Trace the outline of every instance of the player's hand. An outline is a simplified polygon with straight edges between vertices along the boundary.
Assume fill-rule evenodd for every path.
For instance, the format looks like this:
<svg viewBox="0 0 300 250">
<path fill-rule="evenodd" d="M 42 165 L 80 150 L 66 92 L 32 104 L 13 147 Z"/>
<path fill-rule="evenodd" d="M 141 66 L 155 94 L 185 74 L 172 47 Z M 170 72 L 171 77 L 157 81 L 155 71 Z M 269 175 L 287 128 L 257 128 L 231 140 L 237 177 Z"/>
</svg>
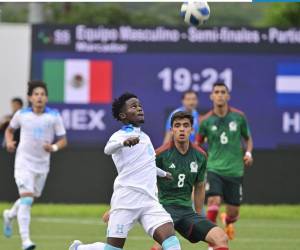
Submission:
<svg viewBox="0 0 300 250">
<path fill-rule="evenodd" d="M 245 155 L 243 159 L 244 161 L 244 163 L 246 167 L 250 167 L 253 163 L 253 158 L 247 155 Z"/>
<path fill-rule="evenodd" d="M 110 216 L 109 211 L 106 211 L 102 216 L 102 220 L 104 223 L 108 223 L 109 219 Z"/>
<path fill-rule="evenodd" d="M 170 172 L 166 172 L 166 176 L 163 178 L 166 178 L 168 180 L 173 180 L 173 177 L 171 173 Z"/>
<path fill-rule="evenodd" d="M 16 149 L 16 141 L 10 141 L 6 142 L 6 145 L 7 151 L 11 153 L 15 151 Z"/>
<path fill-rule="evenodd" d="M 124 147 L 125 146 L 131 147 L 139 143 L 140 140 L 139 137 L 131 137 L 127 139 L 123 142 Z"/>
<path fill-rule="evenodd" d="M 54 151 L 53 150 L 52 144 L 47 143 L 43 145 L 43 147 L 45 151 L 50 153 Z"/>
</svg>

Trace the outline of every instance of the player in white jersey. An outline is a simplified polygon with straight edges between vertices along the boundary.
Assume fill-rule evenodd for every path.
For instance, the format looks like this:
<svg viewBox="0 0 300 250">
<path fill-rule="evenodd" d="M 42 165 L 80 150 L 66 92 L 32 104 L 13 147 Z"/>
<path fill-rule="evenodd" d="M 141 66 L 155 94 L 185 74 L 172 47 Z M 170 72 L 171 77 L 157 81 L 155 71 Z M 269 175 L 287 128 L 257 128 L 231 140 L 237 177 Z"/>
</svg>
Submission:
<svg viewBox="0 0 300 250">
<path fill-rule="evenodd" d="M 123 127 L 112 135 L 104 149 L 105 153 L 111 155 L 118 172 L 118 175 L 114 183 L 114 190 L 111 201 L 111 208 L 107 231 L 107 243 L 98 242 L 91 244 L 82 244 L 79 240 L 75 240 L 68 250 L 121 250 L 125 243 L 128 233 L 135 223 L 139 222 L 147 233 L 162 245 L 164 250 L 180 250 L 180 244 L 175 234 L 172 220 L 170 216 L 163 208 L 158 201 L 156 194 L 156 179 L 157 171 L 155 161 L 155 152 L 149 137 L 145 133 L 141 131 L 140 125 L 144 122 L 144 113 L 140 102 L 136 96 L 129 93 L 125 93 L 114 101 L 112 111 L 115 118 L 123 123 Z"/>
<path fill-rule="evenodd" d="M 22 248 L 25 250 L 30 250 L 35 248 L 35 244 L 30 240 L 30 212 L 34 199 L 41 195 L 49 171 L 50 159 L 50 154 L 59 150 L 65 147 L 67 143 L 66 136 L 66 132 L 61 117 L 57 111 L 46 107 L 48 92 L 45 83 L 38 81 L 30 81 L 28 87 L 28 98 L 32 106 L 21 110 L 14 115 L 5 134 L 7 151 L 14 152 L 16 148 L 16 143 L 13 139 L 14 130 L 21 128 L 20 141 L 17 150 L 15 160 L 15 170 L 14 175 L 20 197 L 14 204 L 12 208 L 4 210 L 3 214 L 4 228 L 4 235 L 9 238 L 12 234 L 12 220 L 17 217 L 20 235 L 22 240 Z M 55 143 L 52 142 L 57 139 Z"/>
</svg>

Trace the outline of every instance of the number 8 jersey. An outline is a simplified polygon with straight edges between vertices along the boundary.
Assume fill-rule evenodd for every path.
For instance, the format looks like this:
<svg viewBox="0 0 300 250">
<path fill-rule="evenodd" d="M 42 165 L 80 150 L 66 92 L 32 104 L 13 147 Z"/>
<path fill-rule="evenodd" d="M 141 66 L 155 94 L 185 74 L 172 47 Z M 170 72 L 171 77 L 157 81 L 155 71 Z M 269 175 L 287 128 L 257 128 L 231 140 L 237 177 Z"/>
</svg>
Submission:
<svg viewBox="0 0 300 250">
<path fill-rule="evenodd" d="M 189 149 L 184 155 L 179 152 L 172 141 L 169 143 L 165 144 L 156 150 L 156 163 L 157 167 L 162 169 L 172 174 L 173 180 L 167 180 L 164 178 L 158 178 L 157 182 L 159 191 L 158 191 L 160 203 L 163 205 L 178 205 L 190 207 L 192 204 L 191 195 L 194 184 L 205 181 L 206 167 L 206 154 L 204 150 L 190 142 Z"/>
<path fill-rule="evenodd" d="M 245 115 L 240 111 L 231 107 L 230 106 L 228 113 L 223 117 L 219 117 L 212 111 L 208 112 L 201 120 L 197 142 L 203 143 L 206 137 L 208 146 L 208 158 L 207 169 L 223 176 L 238 177 L 243 176 L 244 172 L 244 167 L 243 156 L 244 154 L 242 146 L 242 138 L 247 140 L 250 136 L 250 130 Z"/>
</svg>

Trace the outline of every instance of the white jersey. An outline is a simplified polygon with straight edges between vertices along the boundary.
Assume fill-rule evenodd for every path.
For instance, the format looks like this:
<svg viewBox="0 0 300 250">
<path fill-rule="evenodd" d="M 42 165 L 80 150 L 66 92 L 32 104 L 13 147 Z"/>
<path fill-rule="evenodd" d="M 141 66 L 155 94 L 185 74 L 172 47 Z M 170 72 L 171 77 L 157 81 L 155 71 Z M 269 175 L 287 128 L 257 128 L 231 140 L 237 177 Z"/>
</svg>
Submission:
<svg viewBox="0 0 300 250">
<path fill-rule="evenodd" d="M 153 199 L 157 200 L 156 194 L 157 190 L 156 183 L 157 173 L 155 159 L 155 152 L 149 136 L 143 132 L 138 128 L 131 125 L 125 125 L 118 131 L 113 134 L 106 145 L 104 150 L 105 154 L 112 155 L 112 158 L 117 169 L 118 175 L 114 183 L 114 194 L 118 190 L 120 194 L 130 190 L 145 194 Z M 139 143 L 131 147 L 127 147 L 123 146 L 123 142 L 130 137 L 139 137 Z M 130 194 L 131 198 L 133 198 L 135 194 Z"/>
<path fill-rule="evenodd" d="M 36 173 L 46 173 L 49 171 L 50 159 L 50 153 L 44 150 L 43 146 L 47 143 L 51 144 L 56 136 L 60 137 L 65 135 L 66 133 L 60 114 L 56 110 L 46 107 L 44 113 L 40 114 L 37 114 L 33 112 L 32 108 L 28 107 L 30 108 L 25 108 L 16 112 L 11 121 L 9 126 L 14 129 L 21 128 L 20 137 L 20 141 L 17 149 L 15 163 L 15 169 L 19 168 L 26 169 L 30 170 Z"/>
</svg>

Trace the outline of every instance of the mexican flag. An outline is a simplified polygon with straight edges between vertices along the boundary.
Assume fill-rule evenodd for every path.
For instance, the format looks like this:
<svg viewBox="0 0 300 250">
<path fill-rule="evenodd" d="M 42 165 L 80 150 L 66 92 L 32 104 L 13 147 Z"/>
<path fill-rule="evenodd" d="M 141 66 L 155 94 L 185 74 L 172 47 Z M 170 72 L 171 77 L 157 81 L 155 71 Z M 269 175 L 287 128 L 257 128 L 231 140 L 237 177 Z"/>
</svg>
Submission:
<svg viewBox="0 0 300 250">
<path fill-rule="evenodd" d="M 44 60 L 42 71 L 43 79 L 47 85 L 49 93 L 49 102 L 62 102 L 71 104 L 104 104 L 111 103 L 112 99 L 112 62 L 104 60 L 69 59 L 65 60 Z"/>
</svg>

